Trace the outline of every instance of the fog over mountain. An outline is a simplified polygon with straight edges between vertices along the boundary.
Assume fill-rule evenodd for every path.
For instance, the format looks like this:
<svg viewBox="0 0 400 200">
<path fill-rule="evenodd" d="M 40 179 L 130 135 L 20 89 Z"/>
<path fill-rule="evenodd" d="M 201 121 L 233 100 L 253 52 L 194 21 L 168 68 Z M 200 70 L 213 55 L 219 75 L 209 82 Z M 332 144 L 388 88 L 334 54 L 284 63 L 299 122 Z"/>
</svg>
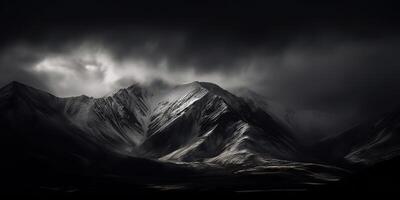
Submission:
<svg viewBox="0 0 400 200">
<path fill-rule="evenodd" d="M 293 134 L 296 130 L 291 121 L 271 109 L 261 96 L 251 91 L 242 89 L 235 95 L 212 83 L 204 82 L 195 82 L 173 86 L 159 82 L 146 85 L 134 84 L 127 88 L 122 88 L 101 98 L 94 98 L 83 95 L 74 97 L 61 98 L 21 83 L 13 81 L 0 89 L 0 129 L 2 133 L 1 153 L 4 163 L 1 167 L 5 192 L 69 193 L 84 194 L 143 192 L 160 192 L 165 190 L 180 191 L 236 192 L 240 191 L 267 192 L 276 190 L 291 191 L 319 191 L 341 189 L 340 191 L 356 191 L 371 187 L 377 190 L 393 190 L 394 186 L 391 182 L 396 175 L 400 145 L 398 141 L 399 113 L 397 109 L 373 120 L 367 121 L 338 135 L 327 138 L 308 146 Z M 383 183 L 376 184 L 375 180 L 383 177 L 387 177 Z M 347 184 L 353 185 L 348 189 Z M 361 174 L 367 173 L 366 177 Z"/>
<path fill-rule="evenodd" d="M 17 133 L 30 131 L 43 136 L 54 131 L 59 132 L 68 142 L 53 155 L 41 155 L 39 160 L 45 157 L 65 156 L 83 165 L 85 159 L 96 162 L 100 160 L 95 153 L 98 148 L 108 159 L 105 165 L 119 161 L 121 154 L 135 157 L 134 161 L 121 160 L 131 163 L 147 163 L 147 159 L 163 162 L 184 163 L 198 168 L 238 163 L 245 165 L 249 163 L 274 163 L 276 158 L 277 165 L 297 169 L 312 168 L 314 179 L 318 171 L 337 171 L 329 165 L 351 169 L 383 162 L 397 158 L 398 109 L 400 105 L 400 28 L 398 7 L 394 1 L 311 2 L 285 1 L 274 2 L 256 1 L 208 1 L 194 2 L 172 1 L 164 2 L 148 1 L 144 2 L 70 1 L 41 1 L 29 2 L 5 0 L 0 3 L 0 21 L 2 28 L 0 35 L 0 107 L 4 112 L 0 118 L 7 122 L 0 127 Z M 30 130 L 15 126 L 20 116 L 31 126 L 31 120 L 39 122 L 38 129 Z M 35 147 L 42 142 L 28 137 L 22 140 Z M 64 155 L 64 149 L 77 147 L 77 151 Z M 117 152 L 118 158 L 109 155 L 108 149 Z M 20 138 L 10 136 L 17 144 Z"/>
<path fill-rule="evenodd" d="M 188 83 L 195 80 L 213 82 L 227 89 L 245 87 L 283 105 L 296 113 L 297 117 L 303 119 L 301 131 L 307 137 L 335 134 L 350 126 L 391 109 L 399 100 L 398 78 L 400 74 L 398 56 L 400 41 L 395 18 L 398 14 L 390 4 L 350 3 L 345 4 L 325 3 L 310 5 L 293 2 L 266 4 L 256 2 L 249 4 L 222 2 L 217 3 L 187 4 L 175 3 L 163 4 L 140 3 L 133 7 L 126 3 L 115 5 L 107 3 L 82 2 L 75 7 L 73 2 L 56 6 L 50 2 L 26 4 L 17 1 L 4 3 L 1 22 L 10 29 L 2 34 L 0 54 L 0 86 L 15 79 L 61 96 L 85 95 L 100 97 L 120 87 L 126 87 L 135 82 L 143 83 L 161 80 L 174 84 Z M 91 6 L 97 6 L 97 11 L 92 11 Z"/>
</svg>

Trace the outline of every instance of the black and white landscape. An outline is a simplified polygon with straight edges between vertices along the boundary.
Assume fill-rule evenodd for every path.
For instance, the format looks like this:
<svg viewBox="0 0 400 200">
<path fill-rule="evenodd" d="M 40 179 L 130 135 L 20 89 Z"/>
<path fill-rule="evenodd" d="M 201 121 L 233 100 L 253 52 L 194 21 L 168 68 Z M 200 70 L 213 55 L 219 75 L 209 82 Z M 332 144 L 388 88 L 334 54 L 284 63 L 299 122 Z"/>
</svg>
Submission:
<svg viewBox="0 0 400 200">
<path fill-rule="evenodd" d="M 399 10 L 394 2 L 361 2 L 237 1 L 129 1 L 125 2 L 87 1 L 5 1 L 0 2 L 0 136 L 0 193 L 15 194 L 137 194 L 211 192 L 242 194 L 268 192 L 355 192 L 398 191 L 400 177 L 400 39 Z"/>
<path fill-rule="evenodd" d="M 331 189 L 343 179 L 350 178 L 360 171 L 367 170 L 375 165 L 393 162 L 399 154 L 400 144 L 398 140 L 399 112 L 390 113 L 374 121 L 367 122 L 333 137 L 318 142 L 314 147 L 305 147 L 294 138 L 290 130 L 283 121 L 270 115 L 267 101 L 263 102 L 250 96 L 236 96 L 212 83 L 196 82 L 174 86 L 163 84 L 144 85 L 136 84 L 101 98 L 82 96 L 61 98 L 18 82 L 12 82 L 0 89 L 0 98 L 3 170 L 3 181 L 9 181 L 9 189 L 17 191 L 46 192 L 72 192 L 95 193 L 101 192 L 158 191 L 170 190 L 175 191 L 256 191 L 260 192 L 280 190 L 294 191 Z"/>
</svg>

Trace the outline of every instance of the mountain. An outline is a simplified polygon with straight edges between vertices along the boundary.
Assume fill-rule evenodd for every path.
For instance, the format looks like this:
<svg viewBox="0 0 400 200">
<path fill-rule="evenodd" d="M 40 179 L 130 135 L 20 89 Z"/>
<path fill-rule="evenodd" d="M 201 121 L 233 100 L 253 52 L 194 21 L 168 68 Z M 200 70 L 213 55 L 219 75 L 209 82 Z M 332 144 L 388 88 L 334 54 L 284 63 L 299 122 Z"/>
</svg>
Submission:
<svg viewBox="0 0 400 200">
<path fill-rule="evenodd" d="M 376 192 L 394 192 L 398 191 L 398 181 L 400 177 L 399 167 L 400 167 L 400 110 L 398 109 L 374 119 L 359 124 L 343 132 L 338 135 L 329 137 L 317 143 L 311 151 L 315 154 L 319 161 L 328 164 L 344 167 L 352 171 L 351 176 L 345 176 L 339 181 L 327 187 L 328 191 L 336 191 L 359 192 L 371 191 Z"/>
<path fill-rule="evenodd" d="M 287 112 L 285 107 L 279 104 L 268 99 L 267 97 L 263 96 L 252 90 L 247 88 L 240 87 L 238 88 L 234 88 L 230 89 L 230 92 L 236 96 L 242 98 L 252 109 L 253 110 L 261 109 L 265 112 L 267 113 L 276 120 L 280 120 L 284 121 L 285 120 L 281 117 Z"/>
<path fill-rule="evenodd" d="M 400 176 L 398 169 L 400 165 L 400 138 L 399 134 L 400 120 L 400 108 L 378 118 L 367 121 L 354 126 L 339 134 L 316 141 L 313 145 L 309 145 L 310 148 L 305 148 L 308 153 L 306 153 L 313 162 L 343 167 L 351 171 L 350 175 L 344 175 L 340 181 L 328 184 L 328 187 L 324 187 L 321 191 L 342 191 L 353 192 L 376 191 L 385 192 L 398 190 L 398 185 L 397 181 Z M 298 132 L 304 130 L 303 127 L 309 123 L 317 123 L 316 119 L 325 117 L 323 116 L 308 117 L 303 113 L 298 113 L 299 111 L 288 112 L 287 109 L 274 105 L 274 103 L 250 90 L 245 88 L 237 90 L 232 90 L 233 93 L 242 98 L 255 108 L 260 108 L 268 112 L 290 130 Z M 318 113 L 314 113 L 310 112 L 306 114 L 321 115 Z"/>
<path fill-rule="evenodd" d="M 280 102 L 273 101 L 247 88 L 239 88 L 234 88 L 230 90 L 232 93 L 241 98 L 254 110 L 260 109 L 269 114 L 272 118 L 289 132 L 295 137 L 297 141 L 303 144 L 309 145 L 310 141 L 313 141 L 313 137 L 312 139 L 310 135 L 311 130 L 307 126 L 313 123 L 307 115 L 310 114 L 300 110 L 295 110 L 287 107 L 279 103 Z"/>
<path fill-rule="evenodd" d="M 85 133 L 77 127 L 73 125 L 71 121 L 60 111 L 63 105 L 62 101 L 58 98 L 52 95 L 16 82 L 13 82 L 8 85 L 0 89 L 0 117 L 2 138 L 2 148 L 14 151 L 23 151 L 29 148 L 32 153 L 34 150 L 41 151 L 47 151 L 54 150 L 55 154 L 59 153 L 65 155 L 70 155 L 74 154 L 84 157 L 89 156 L 91 152 L 97 152 L 96 145 L 86 138 Z M 77 155 L 75 159 L 81 159 Z M 69 152 L 58 152 L 67 150 Z"/>
<path fill-rule="evenodd" d="M 400 137 L 399 133 L 400 129 L 400 110 L 395 110 L 376 119 L 365 122 L 355 126 L 344 132 L 338 135 L 327 138 L 318 143 L 315 148 L 319 150 L 319 157 L 324 158 L 329 162 L 366 165 L 371 165 L 392 159 L 400 155 Z"/>
<path fill-rule="evenodd" d="M 307 147 L 311 146 L 318 142 L 322 139 L 329 135 L 333 135 L 343 130 L 343 126 L 346 124 L 351 125 L 351 122 L 343 122 L 340 126 L 337 119 L 341 117 L 328 112 L 321 111 L 310 108 L 295 108 L 281 104 L 281 103 L 270 99 L 255 92 L 247 88 L 234 88 L 229 91 L 241 98 L 250 106 L 254 109 L 261 109 L 270 115 L 278 123 L 283 127 L 285 127 L 296 139 L 300 143 Z"/>
<path fill-rule="evenodd" d="M 131 184 L 144 190 L 169 187 L 165 184 L 180 184 L 179 188 L 194 188 L 207 190 L 229 186 L 227 190 L 266 188 L 305 188 L 336 180 L 346 172 L 341 169 L 330 166 L 301 162 L 306 158 L 301 147 L 292 136 L 290 131 L 264 109 L 211 83 L 197 82 L 174 86 L 163 84 L 134 85 L 114 92 L 102 98 L 82 96 L 62 98 L 17 82 L 13 82 L 0 89 L 0 130 L 1 136 L 0 153 L 4 162 L 1 168 L 2 181 L 14 189 L 20 190 L 21 184 L 28 188 L 52 188 L 55 183 L 60 191 L 68 184 L 85 191 L 98 191 L 102 188 L 117 190 L 129 188 Z M 250 176 L 260 180 L 256 185 Z"/>
<path fill-rule="evenodd" d="M 61 137 L 67 136 L 77 138 L 72 140 L 92 143 L 98 147 L 122 154 L 166 160 L 191 162 L 196 161 L 212 162 L 224 164 L 244 163 L 247 159 L 260 160 L 268 158 L 292 160 L 297 159 L 296 145 L 291 135 L 263 110 L 251 106 L 241 99 L 212 83 L 196 82 L 182 85 L 161 87 L 153 85 L 144 85 L 135 84 L 127 88 L 120 90 L 109 96 L 101 98 L 95 98 L 84 96 L 65 98 L 59 98 L 47 93 L 16 82 L 12 82 L 0 90 L 1 115 L 2 121 L 7 123 L 7 129 L 12 129 L 29 123 L 24 121 L 43 123 L 53 126 Z"/>
</svg>

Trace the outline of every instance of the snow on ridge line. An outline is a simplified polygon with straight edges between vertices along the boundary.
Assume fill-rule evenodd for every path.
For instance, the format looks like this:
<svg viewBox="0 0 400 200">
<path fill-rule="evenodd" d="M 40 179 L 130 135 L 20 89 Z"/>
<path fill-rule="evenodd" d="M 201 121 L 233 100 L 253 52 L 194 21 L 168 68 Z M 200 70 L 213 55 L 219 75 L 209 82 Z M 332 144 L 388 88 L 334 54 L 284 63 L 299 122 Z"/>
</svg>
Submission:
<svg viewBox="0 0 400 200">
<path fill-rule="evenodd" d="M 207 133 L 199 137 L 198 137 L 196 141 L 178 149 L 158 159 L 163 161 L 172 160 L 178 160 L 183 157 L 187 154 L 193 151 L 203 143 L 210 134 L 212 134 L 217 125 L 214 125 Z"/>
<path fill-rule="evenodd" d="M 233 104 L 237 103 L 235 96 L 213 83 L 201 82 L 195 82 L 180 85 L 173 87 L 169 87 L 143 86 L 136 84 L 125 89 L 120 90 L 112 96 L 105 98 L 88 98 L 81 96 L 62 99 L 67 101 L 70 107 L 66 108 L 73 111 L 74 115 L 70 115 L 71 113 L 64 111 L 75 122 L 85 125 L 92 120 L 91 112 L 94 106 L 98 106 L 102 107 L 98 112 L 103 115 L 107 115 L 106 117 L 113 121 L 116 126 L 110 128 L 115 129 L 126 130 L 130 125 L 118 123 L 119 119 L 126 119 L 130 121 L 129 116 L 125 116 L 125 110 L 131 112 L 143 128 L 144 132 L 148 132 L 148 127 L 153 124 L 156 132 L 166 127 L 186 112 L 185 109 L 192 105 L 207 94 L 218 97 L 225 102 L 227 106 L 236 110 Z M 142 115 L 137 112 L 139 110 L 147 110 Z M 105 101 L 106 106 L 98 105 L 101 101 Z M 94 123 L 102 123 L 98 120 Z M 217 109 L 223 109 L 221 106 Z"/>
<path fill-rule="evenodd" d="M 184 110 L 207 94 L 207 91 L 197 83 L 191 83 L 169 88 L 144 88 L 138 85 L 133 86 L 123 89 L 121 89 L 112 96 L 101 98 L 91 98 L 84 96 L 65 98 L 61 98 L 65 104 L 63 111 L 65 115 L 73 121 L 73 123 L 86 130 L 90 129 L 91 131 L 98 132 L 96 128 L 88 124 L 94 124 L 101 123 L 102 119 L 93 119 L 92 111 L 102 115 L 107 114 L 113 120 L 119 120 L 116 117 L 129 119 L 129 115 L 125 115 L 125 111 L 133 113 L 142 128 L 139 130 L 129 130 L 129 127 L 123 126 L 118 122 L 114 123 L 116 127 L 110 125 L 109 129 L 116 133 L 122 130 L 124 135 L 128 134 L 139 137 L 137 134 L 147 137 L 148 128 L 152 125 L 160 126 L 156 129 L 162 129 L 170 124 L 181 115 Z M 143 138 L 138 141 L 133 142 L 139 145 L 146 139 Z M 106 103 L 106 107 L 100 105 L 100 108 L 97 108 L 101 102 Z M 170 119 L 162 119 L 167 115 Z"/>
</svg>

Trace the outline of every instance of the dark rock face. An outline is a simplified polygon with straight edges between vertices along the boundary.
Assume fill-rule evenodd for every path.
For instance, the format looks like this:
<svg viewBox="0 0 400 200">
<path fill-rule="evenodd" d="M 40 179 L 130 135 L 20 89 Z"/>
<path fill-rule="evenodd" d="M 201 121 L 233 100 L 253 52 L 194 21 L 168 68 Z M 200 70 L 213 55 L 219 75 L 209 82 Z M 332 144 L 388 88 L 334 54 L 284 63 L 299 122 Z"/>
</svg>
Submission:
<svg viewBox="0 0 400 200">
<path fill-rule="evenodd" d="M 247 151 L 258 154 L 266 155 L 270 158 L 289 159 L 296 157 L 295 144 L 289 133 L 282 128 L 267 114 L 260 110 L 252 109 L 241 99 L 211 83 L 204 83 L 194 82 L 189 84 L 168 88 L 159 89 L 150 86 L 144 87 L 137 85 L 121 90 L 110 96 L 96 99 L 83 96 L 68 98 L 59 98 L 43 92 L 18 83 L 12 83 L 1 90 L 2 118 L 9 123 L 16 123 L 25 127 L 25 122 L 13 117 L 27 117 L 31 120 L 41 120 L 62 130 L 61 135 L 71 137 L 81 137 L 105 149 L 127 155 L 136 155 L 158 159 L 162 157 L 175 160 L 198 161 L 203 161 L 219 155 L 230 145 L 237 143 L 237 149 L 231 151 Z M 240 132 L 243 136 L 234 136 Z M 191 156 L 185 155 L 190 152 Z"/>
<path fill-rule="evenodd" d="M 336 136 L 328 138 L 318 143 L 314 149 L 319 149 L 318 156 L 321 159 L 325 158 L 326 161 L 332 163 L 341 163 L 345 165 L 364 165 L 368 166 L 397 157 L 400 153 L 400 111 L 394 111 L 385 115 L 384 115 L 377 119 L 360 124 Z"/>
<path fill-rule="evenodd" d="M 226 191 L 257 188 L 270 189 L 283 188 L 287 189 L 310 188 L 323 183 L 334 182 L 347 174 L 346 170 L 326 165 L 304 162 L 310 161 L 348 167 L 360 163 L 370 165 L 394 158 L 398 155 L 399 112 L 394 112 L 376 121 L 366 123 L 339 135 L 320 142 L 308 156 L 305 149 L 293 139 L 289 129 L 270 115 L 260 103 L 244 98 L 236 96 L 211 83 L 195 82 L 183 85 L 162 87 L 134 85 L 103 98 L 93 98 L 85 96 L 60 98 L 17 82 L 13 82 L 0 89 L 0 111 L 1 155 L 4 162 L 1 169 L 5 182 L 14 190 L 30 190 L 37 191 L 37 187 L 47 187 L 54 183 L 60 191 L 60 185 L 69 184 L 80 190 L 96 192 L 103 187 L 118 191 L 130 186 L 142 191 L 157 190 L 169 184 L 178 184 L 177 188 L 210 190 L 214 187 L 226 188 Z M 207 189 L 195 183 L 194 178 L 211 184 Z M 254 185 L 252 181 L 264 177 L 265 182 Z M 229 183 L 221 180 L 236 180 L 242 183 Z M 22 188 L 18 185 L 23 180 L 28 180 Z M 218 186 L 213 185 L 218 178 Z M 290 180 L 292 184 L 283 184 Z M 116 189 L 113 184 L 120 185 Z"/>
</svg>

